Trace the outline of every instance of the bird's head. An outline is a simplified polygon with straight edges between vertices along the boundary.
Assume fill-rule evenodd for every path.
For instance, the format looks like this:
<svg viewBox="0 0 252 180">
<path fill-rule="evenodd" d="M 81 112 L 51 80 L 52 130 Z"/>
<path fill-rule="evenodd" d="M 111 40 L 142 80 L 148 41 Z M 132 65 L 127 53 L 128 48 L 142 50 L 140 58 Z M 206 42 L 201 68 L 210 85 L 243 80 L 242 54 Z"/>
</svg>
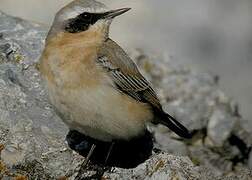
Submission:
<svg viewBox="0 0 252 180">
<path fill-rule="evenodd" d="M 91 31 L 104 34 L 104 37 L 107 37 L 109 32 L 109 28 L 112 21 L 115 17 L 127 12 L 131 8 L 124 8 L 113 10 L 108 10 L 106 6 L 103 4 L 94 0 L 75 0 L 59 11 L 56 15 L 51 29 L 49 35 L 51 36 L 56 35 L 56 33 L 62 32 L 69 33 L 73 34 L 78 33 Z"/>
</svg>

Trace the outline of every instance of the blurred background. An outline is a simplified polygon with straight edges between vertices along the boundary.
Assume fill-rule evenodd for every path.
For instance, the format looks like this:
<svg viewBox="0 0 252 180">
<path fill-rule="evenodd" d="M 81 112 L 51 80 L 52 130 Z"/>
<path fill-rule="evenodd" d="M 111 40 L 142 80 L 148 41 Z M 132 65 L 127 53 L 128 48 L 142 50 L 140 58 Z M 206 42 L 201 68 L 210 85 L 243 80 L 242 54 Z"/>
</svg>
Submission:
<svg viewBox="0 0 252 180">
<path fill-rule="evenodd" d="M 240 104 L 242 116 L 249 121 L 252 126 L 252 21 L 252 0 L 246 0 L 179 0 L 181 1 L 169 0 L 103 0 L 103 2 L 112 8 L 130 7 L 133 9 L 123 16 L 115 20 L 112 26 L 111 34 L 112 38 L 125 48 L 133 48 L 138 47 L 148 49 L 149 52 L 165 54 L 171 56 L 192 68 L 202 71 L 207 71 L 220 77 L 220 86 L 229 96 L 234 98 Z M 72 0 L 0 0 L 0 10 L 12 15 L 20 17 L 47 25 L 50 25 L 57 10 Z"/>
</svg>

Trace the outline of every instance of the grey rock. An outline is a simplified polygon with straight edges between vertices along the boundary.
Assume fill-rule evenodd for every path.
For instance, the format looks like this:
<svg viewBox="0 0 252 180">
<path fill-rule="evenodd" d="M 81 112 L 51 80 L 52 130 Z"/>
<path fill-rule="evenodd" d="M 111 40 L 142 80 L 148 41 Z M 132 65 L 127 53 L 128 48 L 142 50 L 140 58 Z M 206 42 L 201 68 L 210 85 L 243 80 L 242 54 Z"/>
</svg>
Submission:
<svg viewBox="0 0 252 180">
<path fill-rule="evenodd" d="M 115 168 L 117 169 L 113 169 L 111 173 L 105 173 L 104 177 L 110 179 L 122 179 L 143 180 L 155 180 L 160 179 L 158 180 L 175 179 L 187 180 L 190 179 L 200 179 L 201 177 L 200 173 L 190 160 L 189 158 L 176 156 L 172 156 L 165 153 L 161 153 L 163 154 L 156 155 L 154 156 L 145 163 L 140 165 L 134 169 L 130 170 L 121 169 Z"/>
<path fill-rule="evenodd" d="M 223 172 L 231 172 L 232 170 L 232 162 L 227 159 L 228 158 L 221 155 L 218 153 L 212 151 L 206 147 L 198 146 L 193 146 L 191 147 L 190 148 L 190 157 L 195 164 L 200 165 L 204 167 L 209 169 L 210 171 L 215 173 L 216 175 L 220 176 L 224 174 Z"/>
<path fill-rule="evenodd" d="M 182 65 L 174 58 L 148 55 L 138 50 L 134 50 L 129 53 L 140 67 L 142 72 L 153 84 L 159 95 L 165 110 L 178 119 L 195 133 L 191 141 L 182 140 L 162 126 L 149 128 L 153 131 L 156 141 L 156 146 L 162 150 L 176 155 L 168 155 L 167 153 L 155 154 L 147 161 L 136 168 L 128 170 L 115 168 L 111 171 L 107 171 L 104 176 L 113 179 L 225 179 L 238 177 L 242 179 L 250 178 L 251 174 L 246 167 L 246 163 L 251 161 L 251 154 L 249 160 L 250 147 L 252 143 L 252 137 L 248 130 L 243 127 L 242 118 L 238 116 L 232 102 L 218 87 L 213 76 L 206 73 L 196 72 Z M 49 103 L 38 72 L 36 66 L 43 47 L 44 41 L 48 28 L 43 26 L 12 17 L 0 12 L 0 141 L 5 147 L 0 152 L 0 179 L 9 179 L 19 175 L 23 175 L 31 179 L 55 179 L 61 177 L 75 178 L 84 158 L 70 150 L 65 143 L 65 136 L 68 130 L 53 110 Z M 97 172 L 91 169 L 84 175 L 89 176 Z M 236 169 L 241 166 L 243 175 Z M 223 174 L 232 174 L 224 178 Z M 187 157 L 178 155 L 190 156 L 191 160 Z M 233 159 L 239 159 L 235 163 Z"/>
<path fill-rule="evenodd" d="M 40 177 L 44 177 L 43 174 L 47 174 L 54 178 L 60 176 L 65 175 L 67 171 L 74 170 L 77 165 L 81 162 L 82 158 L 78 155 L 69 150 L 64 141 L 67 130 L 65 126 L 52 109 L 47 100 L 46 93 L 41 85 L 41 80 L 38 72 L 35 67 L 42 49 L 44 40 L 46 33 L 46 28 L 20 19 L 11 17 L 1 13 L 0 18 L 0 34 L 2 34 L 0 41 L 0 55 L 1 53 L 0 73 L 0 143 L 6 145 L 1 154 L 1 159 L 10 170 L 14 172 L 22 172 L 30 178 L 34 178 L 34 174 L 29 174 L 35 171 Z M 43 171 L 39 171 L 42 167 Z M 62 159 L 59 161 L 56 159 Z"/>
<path fill-rule="evenodd" d="M 176 179 L 183 180 L 196 180 L 194 179 L 203 180 L 234 180 L 238 179 L 245 180 L 250 180 L 252 177 L 252 171 L 245 169 L 239 169 L 236 173 L 232 173 L 224 176 L 216 174 L 215 171 L 211 171 L 208 167 L 202 167 L 194 165 L 190 159 L 186 157 L 169 155 L 166 153 L 160 153 L 162 154 L 157 154 L 152 157 L 144 163 L 133 169 L 128 170 L 124 169 L 114 168 L 109 172 L 105 173 L 103 177 L 106 179 L 110 179 L 141 180 L 172 180 Z"/>
<path fill-rule="evenodd" d="M 156 142 L 154 147 L 165 152 L 171 153 L 172 154 L 181 156 L 182 155 L 188 155 L 188 150 L 186 144 L 181 141 L 177 140 L 172 138 L 169 133 L 166 132 L 166 133 L 159 130 L 155 130 L 154 134 L 154 138 Z"/>
<path fill-rule="evenodd" d="M 215 110 L 209 120 L 207 128 L 208 136 L 214 143 L 215 146 L 223 146 L 223 144 L 227 139 L 230 135 L 237 119 L 238 118 L 234 117 L 227 113 L 220 110 Z"/>
<path fill-rule="evenodd" d="M 248 164 L 249 169 L 252 169 L 252 150 L 249 155 Z"/>
<path fill-rule="evenodd" d="M 243 127 L 244 121 L 239 114 L 238 109 L 233 100 L 229 98 L 220 90 L 214 77 L 206 73 L 198 72 L 194 71 L 179 64 L 179 62 L 171 58 L 158 58 L 151 55 L 145 55 L 143 56 L 141 51 L 138 50 L 132 53 L 132 56 L 140 66 L 154 86 L 159 95 L 165 110 L 188 127 L 194 132 L 194 136 L 191 142 L 181 141 L 189 146 L 189 150 L 183 155 L 188 155 L 195 160 L 196 159 L 201 159 L 200 163 L 207 162 L 216 172 L 221 174 L 228 173 L 236 166 L 237 161 L 246 164 L 251 145 L 252 135 L 249 130 Z M 171 145 L 174 140 L 178 142 L 178 137 L 172 133 L 167 128 L 166 130 L 162 129 L 162 133 L 165 134 L 169 133 L 172 140 L 170 142 L 168 137 L 164 142 Z M 169 153 L 174 148 L 164 145 L 158 146 Z M 212 156 L 217 160 L 221 157 L 227 158 L 224 164 L 222 161 L 208 160 L 212 158 Z M 201 149 L 207 149 L 196 153 L 192 147 L 197 147 Z M 157 128 L 157 133 L 161 133 L 160 128 Z M 162 144 L 162 142 L 157 142 L 157 144 Z M 151 75 L 154 71 L 155 76 Z"/>
</svg>

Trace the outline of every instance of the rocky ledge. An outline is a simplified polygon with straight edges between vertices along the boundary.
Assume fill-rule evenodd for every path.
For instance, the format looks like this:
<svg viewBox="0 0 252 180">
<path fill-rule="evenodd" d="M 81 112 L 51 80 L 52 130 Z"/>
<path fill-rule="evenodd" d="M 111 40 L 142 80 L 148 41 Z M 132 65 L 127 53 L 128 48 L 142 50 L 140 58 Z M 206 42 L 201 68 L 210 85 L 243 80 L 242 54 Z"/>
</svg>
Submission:
<svg viewBox="0 0 252 180">
<path fill-rule="evenodd" d="M 173 57 L 168 57 L 149 55 L 140 50 L 131 50 L 130 55 L 139 66 L 145 75 L 155 87 L 166 110 L 193 131 L 193 138 L 189 141 L 182 140 L 162 126 L 149 127 L 155 138 L 155 147 L 162 151 L 154 154 L 144 163 L 133 169 L 126 169 L 112 168 L 103 175 L 103 179 L 248 179 L 252 178 L 252 174 L 249 170 L 252 166 L 252 136 L 251 129 L 244 124 L 237 105 L 218 88 L 218 78 L 205 73 L 195 71 L 180 64 L 178 60 Z M 42 86 L 39 73 L 36 64 L 42 50 L 45 37 L 48 29 L 43 26 L 12 17 L 0 12 L 0 145 L 0 179 L 75 179 L 84 158 L 68 148 L 65 142 L 65 136 L 68 130 L 52 109 L 46 98 L 46 94 Z M 84 176 L 89 179 L 97 172 L 89 167 Z"/>
</svg>

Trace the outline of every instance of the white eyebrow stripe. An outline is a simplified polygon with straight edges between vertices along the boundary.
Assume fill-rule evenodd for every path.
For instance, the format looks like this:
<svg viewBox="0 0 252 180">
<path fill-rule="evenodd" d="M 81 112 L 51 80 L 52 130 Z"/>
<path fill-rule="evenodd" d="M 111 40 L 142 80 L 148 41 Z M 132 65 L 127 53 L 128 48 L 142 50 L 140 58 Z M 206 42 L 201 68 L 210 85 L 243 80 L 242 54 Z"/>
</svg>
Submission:
<svg viewBox="0 0 252 180">
<path fill-rule="evenodd" d="M 85 12 L 94 13 L 100 13 L 108 11 L 108 9 L 104 8 L 84 8 L 80 6 L 75 6 L 77 7 L 70 8 L 66 8 L 62 14 L 60 14 L 59 18 L 63 21 L 74 18 L 81 14 Z"/>
</svg>

